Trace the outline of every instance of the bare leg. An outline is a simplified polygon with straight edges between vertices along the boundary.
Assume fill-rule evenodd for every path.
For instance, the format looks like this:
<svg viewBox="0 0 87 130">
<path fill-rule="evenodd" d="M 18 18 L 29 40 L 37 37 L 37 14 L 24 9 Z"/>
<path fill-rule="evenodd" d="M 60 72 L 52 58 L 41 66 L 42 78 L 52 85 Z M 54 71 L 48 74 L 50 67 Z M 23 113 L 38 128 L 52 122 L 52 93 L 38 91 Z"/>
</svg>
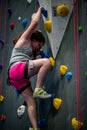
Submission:
<svg viewBox="0 0 87 130">
<path fill-rule="evenodd" d="M 27 103 L 28 111 L 28 115 L 32 124 L 33 128 L 38 128 L 38 124 L 37 113 L 37 108 L 36 101 L 33 97 L 33 95 L 32 97 L 33 92 L 32 88 L 29 86 L 30 87 L 26 89 L 22 92 L 22 96 L 23 96 L 26 103 Z"/>
<path fill-rule="evenodd" d="M 49 59 L 48 58 L 45 58 L 41 59 L 33 60 L 34 66 L 34 67 L 31 71 L 30 69 L 28 70 L 29 78 L 36 74 L 37 74 L 37 78 L 36 87 L 41 88 L 39 87 L 43 86 L 44 81 L 46 77 L 47 76 L 49 71 L 50 71 L 51 67 L 51 63 Z"/>
</svg>

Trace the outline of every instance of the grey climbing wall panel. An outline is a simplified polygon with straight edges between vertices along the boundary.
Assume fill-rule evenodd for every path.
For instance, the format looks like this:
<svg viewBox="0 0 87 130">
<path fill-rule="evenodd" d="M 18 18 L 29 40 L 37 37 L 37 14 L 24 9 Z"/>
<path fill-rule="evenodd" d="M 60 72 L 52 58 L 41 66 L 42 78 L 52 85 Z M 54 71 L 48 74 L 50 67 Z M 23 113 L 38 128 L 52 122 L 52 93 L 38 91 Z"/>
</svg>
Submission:
<svg viewBox="0 0 87 130">
<path fill-rule="evenodd" d="M 51 46 L 53 57 L 56 58 L 58 52 L 63 38 L 68 22 L 72 12 L 73 6 L 72 1 L 68 0 L 53 0 L 55 1 L 51 0 L 47 1 L 46 0 L 42 1 L 44 0 L 39 0 L 40 5 L 46 9 L 48 13 L 48 18 L 46 18 L 43 16 L 44 21 L 45 23 L 47 19 L 48 21 L 48 19 L 52 21 L 52 31 L 49 33 L 48 31 L 47 33 Z M 61 5 L 63 5 L 63 4 L 67 5 L 67 6 L 69 9 L 69 13 L 66 17 L 62 17 L 57 14 L 56 12 L 56 8 Z"/>
<path fill-rule="evenodd" d="M 87 116 L 87 93 L 86 95 L 87 91 L 87 84 L 86 86 L 87 79 L 87 75 L 85 74 L 87 70 L 87 59 L 86 61 L 87 57 L 87 43 L 86 45 L 87 37 L 87 22 L 86 24 L 87 18 L 87 0 L 81 0 L 79 3 L 79 18 L 80 16 L 79 21 L 79 25 L 83 27 L 82 33 L 81 31 L 80 34 L 80 50 L 81 62 L 80 60 L 81 64 L 81 99 L 82 103 L 81 101 L 82 105 L 82 110 L 81 108 L 82 112 L 82 116 L 84 124 L 84 130 L 87 129 L 87 122 L 86 124 Z"/>
<path fill-rule="evenodd" d="M 66 29 L 58 54 L 57 54 L 55 67 L 52 69 L 47 78 L 45 82 L 45 84 L 47 91 L 51 93 L 57 97 L 61 98 L 63 102 L 62 103 L 61 107 L 57 112 L 53 107 L 52 102 L 50 99 L 44 100 L 37 100 L 38 104 L 38 108 L 39 120 L 44 118 L 47 120 L 46 125 L 42 130 L 59 130 L 57 129 L 63 130 L 67 129 L 68 130 L 73 130 L 71 123 L 72 118 L 77 116 L 76 105 L 77 105 L 76 98 L 76 85 L 75 72 L 74 51 L 74 38 L 73 34 L 74 30 L 73 21 L 73 15 L 72 15 Z M 23 103 L 23 99 L 20 94 L 19 96 L 18 96 L 15 89 L 11 86 L 8 86 L 6 82 L 7 76 L 7 68 L 9 60 L 13 46 L 12 39 L 20 32 L 24 30 L 24 29 L 21 24 L 21 21 L 18 21 L 18 17 L 21 16 L 22 20 L 23 19 L 27 17 L 30 23 L 31 16 L 35 10 L 35 3 L 36 2 L 32 1 L 31 5 L 28 5 L 26 1 L 22 0 L 16 1 L 18 0 L 4 0 L 0 0 L 0 6 L 2 11 L 0 16 L 1 20 L 0 25 L 0 39 L 4 39 L 4 31 L 5 19 L 6 11 L 5 13 L 6 5 L 6 1 L 8 1 L 8 7 L 11 8 L 13 13 L 12 16 L 7 18 L 6 31 L 6 43 L 5 52 L 3 56 L 4 64 L 4 70 L 2 84 L 2 94 L 3 94 L 5 98 L 4 102 L 0 104 L 0 117 L 2 113 L 6 115 L 6 121 L 2 123 L 0 120 L 0 130 L 20 130 L 18 129 L 25 130 L 29 130 L 28 129 L 31 125 L 27 115 L 27 106 L 25 112 L 23 116 L 20 118 L 17 117 L 17 113 L 16 111 L 19 106 Z M 87 8 L 87 1 L 83 0 L 79 0 L 79 16 L 80 16 L 79 20 L 79 24 L 83 26 L 83 30 L 80 34 L 80 65 L 81 63 L 80 68 L 81 94 L 80 92 L 81 100 L 81 106 L 82 120 L 84 123 L 84 125 L 82 130 L 86 130 L 87 128 L 87 91 L 86 84 L 87 78 L 85 74 L 85 71 L 87 71 L 87 60 L 86 62 L 87 56 L 87 46 L 86 42 L 87 38 Z M 68 70 L 72 72 L 73 75 L 70 81 L 68 82 L 65 76 L 61 77 L 59 70 L 59 66 L 62 64 L 68 66 Z M 49 41 L 45 31 L 43 28 L 43 21 L 42 18 L 38 27 L 42 30 L 45 35 L 46 39 L 46 43 L 45 48 L 49 54 L 49 55 L 53 54 L 51 52 Z M 15 27 L 13 31 L 12 32 L 9 26 L 11 22 L 15 22 Z M 31 79 L 33 88 L 35 84 L 36 77 L 32 78 L 34 79 Z M 0 45 L 0 60 L 2 63 L 2 49 Z M 0 76 L 2 76 L 2 73 L 0 73 Z"/>
</svg>

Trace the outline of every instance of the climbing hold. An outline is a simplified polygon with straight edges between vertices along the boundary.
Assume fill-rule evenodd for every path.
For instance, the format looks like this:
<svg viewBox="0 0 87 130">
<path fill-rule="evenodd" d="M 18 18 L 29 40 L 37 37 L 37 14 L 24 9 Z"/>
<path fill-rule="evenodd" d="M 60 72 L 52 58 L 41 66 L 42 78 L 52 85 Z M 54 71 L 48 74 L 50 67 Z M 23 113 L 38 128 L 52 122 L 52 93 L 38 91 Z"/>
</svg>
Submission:
<svg viewBox="0 0 87 130">
<path fill-rule="evenodd" d="M 73 120 L 71 121 L 73 129 L 76 130 L 80 130 L 82 128 L 83 124 L 83 122 L 78 121 L 75 117 L 71 119 Z"/>
<path fill-rule="evenodd" d="M 39 52 L 41 53 L 40 54 L 42 58 L 49 58 L 50 61 L 53 67 L 55 65 L 55 61 L 53 57 L 49 57 L 49 55 L 43 50 Z"/>
<path fill-rule="evenodd" d="M 85 71 L 85 75 L 87 76 L 87 71 Z"/>
<path fill-rule="evenodd" d="M 65 75 L 66 71 L 67 73 L 68 67 L 64 65 L 61 65 L 60 68 L 60 73 L 61 75 Z"/>
<path fill-rule="evenodd" d="M 70 80 L 72 76 L 72 73 L 71 72 L 67 72 L 65 76 L 66 76 L 67 80 Z"/>
<path fill-rule="evenodd" d="M 53 93 L 52 96 L 51 95 L 50 99 L 53 103 L 53 100 L 55 96 Z"/>
<path fill-rule="evenodd" d="M 18 90 L 17 91 L 16 89 L 16 93 L 19 97 L 20 93 Z"/>
<path fill-rule="evenodd" d="M 22 20 L 21 19 L 20 15 L 18 18 L 18 21 Z"/>
<path fill-rule="evenodd" d="M 27 0 L 28 4 L 31 4 L 32 0 Z"/>
<path fill-rule="evenodd" d="M 0 69 L 2 70 L 3 69 L 3 65 L 0 64 Z"/>
<path fill-rule="evenodd" d="M 0 39 L 0 44 L 1 42 L 3 48 L 4 45 L 4 40 Z"/>
<path fill-rule="evenodd" d="M 17 44 L 16 43 L 23 33 L 24 32 L 20 32 L 18 36 L 12 39 L 13 44 Z"/>
<path fill-rule="evenodd" d="M 27 26 L 28 21 L 29 20 L 25 18 L 25 19 L 22 20 L 22 24 L 24 28 Z"/>
<path fill-rule="evenodd" d="M 9 16 L 13 15 L 12 14 L 12 11 L 9 7 L 8 10 Z"/>
<path fill-rule="evenodd" d="M 18 117 L 22 116 L 24 114 L 25 110 L 25 105 L 22 105 L 18 107 L 17 112 Z"/>
<path fill-rule="evenodd" d="M 60 98 L 54 98 L 53 101 L 53 105 L 56 110 L 58 110 L 60 108 L 62 101 Z"/>
<path fill-rule="evenodd" d="M 46 20 L 44 23 L 44 29 L 48 32 L 50 33 L 52 30 L 52 20 Z"/>
<path fill-rule="evenodd" d="M 31 19 L 33 19 L 36 13 L 33 13 L 31 17 Z"/>
<path fill-rule="evenodd" d="M 15 44 L 16 44 L 16 40 L 15 38 L 11 41 Z"/>
<path fill-rule="evenodd" d="M 49 58 L 49 55 L 44 51 L 46 50 L 41 50 L 43 51 L 40 51 L 41 58 Z"/>
<path fill-rule="evenodd" d="M 0 103 L 4 101 L 4 96 L 0 95 Z"/>
<path fill-rule="evenodd" d="M 12 22 L 11 24 L 10 22 L 10 26 L 11 30 L 13 30 L 15 26 L 16 25 Z"/>
<path fill-rule="evenodd" d="M 62 5 L 57 6 L 56 11 L 58 15 L 63 17 L 67 16 L 69 12 L 69 8 L 66 4 L 62 4 Z"/>
<path fill-rule="evenodd" d="M 77 30 L 81 32 L 83 30 L 83 26 L 79 26 L 78 28 L 79 29 Z"/>
<path fill-rule="evenodd" d="M 27 106 L 27 104 L 24 100 L 23 105 L 26 106 Z"/>
<path fill-rule="evenodd" d="M 0 118 L 1 121 L 5 121 L 6 119 L 6 117 L 3 113 Z"/>
<path fill-rule="evenodd" d="M 44 16 L 44 17 L 48 18 L 48 11 L 44 8 L 42 8 L 41 12 Z"/>
<path fill-rule="evenodd" d="M 50 57 L 49 59 L 53 67 L 55 65 L 55 61 L 53 57 Z"/>
<path fill-rule="evenodd" d="M 44 118 L 45 119 L 41 119 L 38 123 L 39 128 L 43 128 L 46 124 L 46 119 Z"/>
</svg>

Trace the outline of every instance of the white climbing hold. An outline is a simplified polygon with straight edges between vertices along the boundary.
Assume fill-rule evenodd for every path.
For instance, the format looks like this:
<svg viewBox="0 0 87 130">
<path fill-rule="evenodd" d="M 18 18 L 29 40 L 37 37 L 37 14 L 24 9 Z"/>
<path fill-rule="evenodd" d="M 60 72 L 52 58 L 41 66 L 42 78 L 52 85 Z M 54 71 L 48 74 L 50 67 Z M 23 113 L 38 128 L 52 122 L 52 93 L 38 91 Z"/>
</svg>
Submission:
<svg viewBox="0 0 87 130">
<path fill-rule="evenodd" d="M 22 105 L 18 107 L 17 112 L 18 117 L 22 116 L 24 114 L 25 110 L 25 105 Z"/>
<path fill-rule="evenodd" d="M 33 13 L 31 17 L 32 20 L 36 14 L 37 13 Z"/>
<path fill-rule="evenodd" d="M 21 19 L 20 15 L 18 18 L 19 22 Z"/>
<path fill-rule="evenodd" d="M 28 3 L 31 4 L 32 0 L 27 0 Z"/>
</svg>

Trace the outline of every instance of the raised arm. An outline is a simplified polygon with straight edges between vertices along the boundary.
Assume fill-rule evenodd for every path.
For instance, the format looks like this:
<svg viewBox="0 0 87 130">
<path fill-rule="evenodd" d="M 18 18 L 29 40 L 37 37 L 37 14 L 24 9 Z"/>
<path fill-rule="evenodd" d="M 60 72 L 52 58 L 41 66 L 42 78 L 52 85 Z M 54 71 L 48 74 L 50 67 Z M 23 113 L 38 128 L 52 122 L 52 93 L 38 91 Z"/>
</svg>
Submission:
<svg viewBox="0 0 87 130">
<path fill-rule="evenodd" d="M 28 27 L 21 36 L 17 42 L 15 46 L 18 47 L 26 47 L 27 44 L 29 44 L 30 37 L 32 33 L 36 28 L 40 20 L 41 12 L 41 7 L 39 7 L 37 11 L 34 15 L 34 16 L 31 21 L 30 25 Z"/>
<path fill-rule="evenodd" d="M 33 18 L 32 19 L 30 24 L 26 30 L 23 34 L 24 37 L 29 38 L 29 37 L 36 28 L 39 22 L 41 14 L 41 7 L 39 7 L 36 13 L 35 13 Z"/>
</svg>

